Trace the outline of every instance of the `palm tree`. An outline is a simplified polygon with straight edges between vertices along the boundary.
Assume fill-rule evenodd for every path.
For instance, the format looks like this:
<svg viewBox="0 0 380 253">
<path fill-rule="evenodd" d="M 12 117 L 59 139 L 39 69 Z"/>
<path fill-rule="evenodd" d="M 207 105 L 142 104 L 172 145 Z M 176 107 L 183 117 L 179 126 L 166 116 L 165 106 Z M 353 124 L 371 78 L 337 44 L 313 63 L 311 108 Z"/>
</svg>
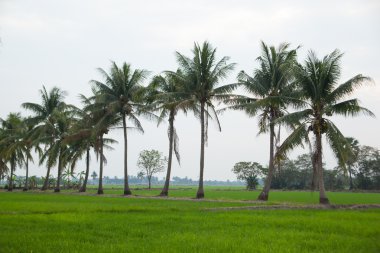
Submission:
<svg viewBox="0 0 380 253">
<path fill-rule="evenodd" d="M 34 126 L 27 123 L 29 122 L 28 118 L 27 118 L 23 120 L 23 125 L 21 133 L 21 136 L 22 142 L 20 143 L 24 153 L 26 174 L 25 183 L 23 190 L 23 191 L 27 191 L 29 188 L 29 161 L 35 162 L 33 161 L 32 152 L 32 148 L 34 148 L 37 153 L 41 154 L 41 150 L 38 144 L 34 143 L 33 142 L 30 137 L 30 133 L 33 129 Z"/>
<path fill-rule="evenodd" d="M 21 138 L 23 129 L 23 121 L 20 113 L 10 113 L 5 120 L 0 119 L 2 126 L 1 136 L 0 143 L 0 156 L 3 163 L 9 162 L 10 166 L 10 174 L 9 179 L 8 192 L 13 190 L 13 177 L 17 166 L 21 167 L 25 160 L 22 143 L 23 143 L 23 139 Z"/>
<path fill-rule="evenodd" d="M 179 139 L 174 125 L 175 117 L 180 109 L 186 113 L 188 109 L 192 109 L 192 101 L 183 90 L 183 86 L 177 77 L 168 72 L 164 75 L 159 75 L 154 77 L 151 83 L 148 87 L 150 100 L 152 98 L 152 103 L 161 111 L 158 123 L 159 125 L 164 118 L 168 117 L 169 125 L 168 129 L 169 145 L 169 152 L 165 182 L 164 186 L 159 196 L 168 196 L 171 172 L 173 149 L 177 159 L 178 163 L 180 163 L 179 144 L 178 145 Z M 179 71 L 175 74 L 181 74 Z"/>
<path fill-rule="evenodd" d="M 106 161 L 103 151 L 104 147 L 108 149 L 113 149 L 108 145 L 116 143 L 116 141 L 112 139 L 104 138 L 104 134 L 107 134 L 110 128 L 117 125 L 118 118 L 106 108 L 106 104 L 102 103 L 102 100 L 97 90 L 93 89 L 93 96 L 88 98 L 83 95 L 80 95 L 84 109 L 75 108 L 74 112 L 79 118 L 71 128 L 70 133 L 64 138 L 64 143 L 69 144 L 68 154 L 68 158 L 71 162 L 71 170 L 73 171 L 77 161 L 86 153 L 86 169 L 85 178 L 83 184 L 80 188 L 79 192 L 85 192 L 89 173 L 90 155 L 90 150 L 92 147 L 100 161 L 98 194 L 103 194 L 102 180 L 103 176 L 103 168 Z"/>
<path fill-rule="evenodd" d="M 351 116 L 355 116 L 362 114 L 373 116 L 375 115 L 367 109 L 360 106 L 358 99 L 351 99 L 345 100 L 345 98 L 353 93 L 357 87 L 372 79 L 359 74 L 355 76 L 342 84 L 337 85 L 341 74 L 340 63 L 342 55 L 337 49 L 321 60 L 317 58 L 314 52 L 310 51 L 304 65 L 297 64 L 294 71 L 296 81 L 303 95 L 302 100 L 305 106 L 302 110 L 291 113 L 278 119 L 278 123 L 300 123 L 282 144 L 278 151 L 281 155 L 297 146 L 301 145 L 308 136 L 309 132 L 313 132 L 314 140 L 313 165 L 317 173 L 321 204 L 328 204 L 329 201 L 326 195 L 323 178 L 322 155 L 322 137 L 325 133 L 328 142 L 339 161 L 345 161 L 347 155 L 345 147 L 349 145 L 346 139 L 335 124 L 331 121 L 330 117 L 334 115 Z"/>
<path fill-rule="evenodd" d="M 56 116 L 60 114 L 61 110 L 62 112 L 66 106 L 64 100 L 66 93 L 57 87 L 53 87 L 48 93 L 44 85 L 41 90 L 39 90 L 41 98 L 41 104 L 27 102 L 22 104 L 23 108 L 31 111 L 35 114 L 29 119 L 27 123 L 35 126 L 31 137 L 35 144 L 41 143 L 45 145 L 45 150 L 51 149 L 53 142 L 47 142 L 46 143 L 47 139 L 53 140 L 51 129 L 53 129 L 56 122 Z M 41 190 L 45 190 L 48 188 L 49 182 L 50 171 L 52 164 L 47 162 L 47 172 L 43 186 Z"/>
<path fill-rule="evenodd" d="M 128 149 L 127 134 L 127 119 L 140 131 L 143 132 L 143 129 L 137 116 L 141 115 L 152 117 L 152 114 L 145 110 L 145 107 L 141 100 L 144 88 L 141 84 L 146 78 L 149 73 L 145 70 L 141 70 L 137 69 L 132 71 L 130 64 L 124 63 L 120 69 L 114 61 L 112 63 L 109 74 L 104 70 L 100 68 L 98 70 L 103 76 L 105 80 L 104 82 L 93 80 L 91 81 L 99 94 L 100 101 L 106 105 L 110 113 L 114 114 L 122 124 L 124 139 L 124 195 L 130 195 L 131 193 L 128 182 L 128 164 L 127 153 Z"/>
<path fill-rule="evenodd" d="M 264 42 L 261 42 L 262 54 L 258 59 L 260 67 L 254 71 L 253 78 L 243 71 L 239 72 L 238 79 L 239 83 L 243 86 L 246 91 L 254 97 L 231 99 L 226 104 L 233 104 L 227 108 L 238 110 L 242 110 L 252 117 L 260 113 L 259 117 L 259 133 L 267 133 L 269 124 L 269 139 L 270 145 L 268 174 L 265 180 L 264 186 L 257 200 L 267 201 L 269 196 L 270 187 L 275 168 L 275 162 L 274 157 L 275 149 L 275 145 L 279 140 L 279 133 L 276 137 L 275 130 L 275 126 L 274 121 L 285 113 L 286 107 L 289 103 L 293 103 L 297 100 L 293 100 L 294 92 L 291 86 L 292 75 L 291 70 L 296 61 L 297 49 L 290 49 L 290 44 L 286 43 L 281 43 L 277 49 L 273 46 L 268 47 Z"/>
<path fill-rule="evenodd" d="M 73 125 L 70 130 L 70 134 L 65 138 L 65 143 L 70 143 L 70 153 L 69 158 L 72 164 L 72 168 L 75 167 L 76 162 L 81 159 L 84 154 L 86 155 L 86 169 L 83 182 L 79 189 L 79 192 L 86 192 L 87 183 L 89 174 L 90 164 L 90 150 L 95 147 L 96 138 L 96 134 L 93 133 L 96 121 L 101 119 L 95 119 L 96 114 L 101 117 L 95 110 L 100 110 L 96 107 L 95 102 L 96 94 L 89 98 L 81 94 L 79 96 L 83 105 L 83 108 L 76 108 L 75 112 L 79 119 Z"/>
<path fill-rule="evenodd" d="M 199 186 L 196 196 L 198 198 L 204 198 L 203 178 L 204 168 L 204 150 L 207 139 L 208 118 L 214 118 L 217 122 L 220 131 L 221 130 L 217 114 L 212 100 L 223 101 L 231 96 L 230 92 L 238 86 L 235 84 L 231 84 L 217 87 L 220 81 L 227 77 L 228 73 L 233 70 L 235 64 L 227 64 L 229 57 L 224 57 L 218 61 L 216 59 L 216 48 L 212 48 L 211 44 L 205 41 L 201 47 L 198 43 L 195 43 L 192 51 L 193 55 L 193 58 L 189 58 L 176 51 L 176 55 L 177 61 L 180 67 L 180 73 L 172 73 L 180 80 L 184 83 L 184 91 L 192 100 L 194 106 L 196 106 L 195 113 L 199 115 L 201 126 L 201 143 L 200 166 Z"/>
<path fill-rule="evenodd" d="M 345 146 L 344 147 L 346 155 L 346 156 L 344 160 L 339 161 L 339 167 L 347 170 L 349 174 L 350 186 L 349 190 L 353 190 L 354 187 L 353 182 L 353 168 L 355 165 L 358 159 L 359 153 L 360 151 L 359 142 L 357 139 L 350 137 L 346 137 L 347 143 L 349 145 Z M 343 163 L 345 162 L 346 164 Z"/>
</svg>

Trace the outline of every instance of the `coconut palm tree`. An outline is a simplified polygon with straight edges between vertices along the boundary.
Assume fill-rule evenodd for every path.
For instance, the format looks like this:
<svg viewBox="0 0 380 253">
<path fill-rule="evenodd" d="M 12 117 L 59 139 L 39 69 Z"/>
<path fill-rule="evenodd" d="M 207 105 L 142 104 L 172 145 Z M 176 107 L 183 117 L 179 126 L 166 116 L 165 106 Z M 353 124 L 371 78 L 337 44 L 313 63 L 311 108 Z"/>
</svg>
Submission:
<svg viewBox="0 0 380 253">
<path fill-rule="evenodd" d="M 78 191 L 85 192 L 89 173 L 90 159 L 90 153 L 91 147 L 95 152 L 100 161 L 98 194 L 103 194 L 102 179 L 104 164 L 106 161 L 103 151 L 104 147 L 108 149 L 113 149 L 108 145 L 116 143 L 116 141 L 112 139 L 104 138 L 104 134 L 108 133 L 109 129 L 118 124 L 118 118 L 106 108 L 106 104 L 102 103 L 102 99 L 97 91 L 93 88 L 93 96 L 88 98 L 83 95 L 79 95 L 83 105 L 83 109 L 75 108 L 74 112 L 78 118 L 71 128 L 69 134 L 64 138 L 64 143 L 69 144 L 68 154 L 68 158 L 71 162 L 71 171 L 73 171 L 77 161 L 82 158 L 83 155 L 86 154 L 86 171 L 83 184 Z"/>
<path fill-rule="evenodd" d="M 48 143 L 50 145 L 48 147 L 42 155 L 40 159 L 41 164 L 46 161 L 49 167 L 55 166 L 58 162 L 58 168 L 56 186 L 53 192 L 60 192 L 60 186 L 62 177 L 62 173 L 64 169 L 69 163 L 69 153 L 68 146 L 65 142 L 65 137 L 69 134 L 69 130 L 71 126 L 75 120 L 74 113 L 70 108 L 72 107 L 67 105 L 62 109 L 64 110 L 54 112 L 53 116 L 54 118 L 54 124 L 47 124 L 40 128 L 39 136 L 38 140 L 44 143 Z"/>
<path fill-rule="evenodd" d="M 22 128 L 20 132 L 22 141 L 20 144 L 20 146 L 22 149 L 24 153 L 25 161 L 24 160 L 26 173 L 25 178 L 25 184 L 23 190 L 23 191 L 27 191 L 29 188 L 29 161 L 34 162 L 34 160 L 32 155 L 32 151 L 33 147 L 36 153 L 41 154 L 42 151 L 37 143 L 33 143 L 33 141 L 30 137 L 30 134 L 33 129 L 34 125 L 28 124 L 29 121 L 28 118 L 24 119 L 23 118 L 23 123 Z"/>
<path fill-rule="evenodd" d="M 310 50 L 304 65 L 298 64 L 294 70 L 295 79 L 303 95 L 302 100 L 304 104 L 303 109 L 286 115 L 277 120 L 278 123 L 290 123 L 301 122 L 282 144 L 277 153 L 282 154 L 302 144 L 311 131 L 314 137 L 313 165 L 317 173 L 320 196 L 319 202 L 324 205 L 329 203 L 325 190 L 323 178 L 322 155 L 322 136 L 325 135 L 329 144 L 339 161 L 345 161 L 347 154 L 345 149 L 349 144 L 337 126 L 330 119 L 333 115 L 352 116 L 356 116 L 362 114 L 372 116 L 375 115 L 367 109 L 360 106 L 358 100 L 354 98 L 346 100 L 359 86 L 371 80 L 370 78 L 359 74 L 355 76 L 343 83 L 338 85 L 341 72 L 340 62 L 342 55 L 337 49 L 322 59 L 318 59 L 314 52 Z"/>
<path fill-rule="evenodd" d="M 350 185 L 349 190 L 353 190 L 354 187 L 353 182 L 353 176 L 354 170 L 353 168 L 357 162 L 360 150 L 359 143 L 360 142 L 356 139 L 351 137 L 346 137 L 347 143 L 348 145 L 344 146 L 344 148 L 346 156 L 344 160 L 340 159 L 339 163 L 339 167 L 342 168 L 347 171 L 349 175 Z"/>
<path fill-rule="evenodd" d="M 153 116 L 150 112 L 146 110 L 142 100 L 142 97 L 144 89 L 142 83 L 146 78 L 149 73 L 145 70 L 141 70 L 137 69 L 133 71 L 130 65 L 124 62 L 120 69 L 113 61 L 109 73 L 99 67 L 98 71 L 104 76 L 104 82 L 93 80 L 91 81 L 99 94 L 98 99 L 107 106 L 108 111 L 118 117 L 118 122 L 122 121 L 122 126 L 124 137 L 124 195 L 130 195 L 131 193 L 128 182 L 128 160 L 127 153 L 128 149 L 127 132 L 128 127 L 127 124 L 129 122 L 135 126 L 137 130 L 143 132 L 143 128 L 137 116 L 141 115 L 148 116 L 148 118 Z"/>
<path fill-rule="evenodd" d="M 148 87 L 149 93 L 148 98 L 157 109 L 161 111 L 158 123 L 159 125 L 167 116 L 169 124 L 168 130 L 169 146 L 169 152 L 165 182 L 164 186 L 159 196 L 168 196 L 171 172 L 173 151 L 173 149 L 178 162 L 180 165 L 179 143 L 179 139 L 174 124 L 175 118 L 179 110 L 183 110 L 185 113 L 189 110 L 193 109 L 193 100 L 184 93 L 183 86 L 180 79 L 176 78 L 177 76 L 168 72 L 163 75 L 159 75 L 154 77 L 151 83 Z M 180 75 L 179 71 L 175 74 Z"/>
<path fill-rule="evenodd" d="M 192 51 L 194 57 L 190 58 L 185 56 L 178 52 L 176 52 L 177 61 L 179 65 L 180 73 L 171 73 L 184 83 L 184 91 L 192 100 L 194 109 L 197 115 L 200 119 L 201 127 L 201 144 L 199 185 L 196 197 L 199 198 L 204 198 L 203 178 L 204 170 L 204 150 L 207 139 L 208 119 L 210 117 L 215 119 L 220 130 L 221 130 L 217 114 L 216 113 L 213 101 L 223 101 L 231 96 L 230 92 L 236 88 L 238 84 L 231 84 L 218 87 L 220 81 L 226 78 L 233 69 L 235 64 L 228 64 L 229 57 L 224 57 L 218 61 L 216 59 L 216 48 L 214 48 L 206 41 L 201 46 L 196 42 Z"/>
<path fill-rule="evenodd" d="M 2 127 L 0 143 L 0 156 L 5 163 L 9 161 L 10 167 L 10 174 L 9 178 L 8 191 L 13 191 L 13 183 L 14 173 L 17 166 L 21 167 L 24 163 L 25 159 L 25 155 L 23 147 L 21 144 L 23 143 L 22 135 L 23 127 L 23 120 L 20 113 L 10 113 L 5 120 L 0 119 L 1 124 L 2 122 Z"/>
<path fill-rule="evenodd" d="M 51 131 L 56 123 L 56 117 L 66 106 L 64 100 L 66 93 L 57 87 L 53 87 L 48 93 L 44 85 L 43 88 L 39 91 L 41 99 L 41 104 L 28 102 L 22 104 L 22 107 L 34 113 L 34 115 L 28 119 L 28 124 L 34 125 L 34 129 L 32 132 L 31 137 L 33 141 L 36 145 L 40 143 L 45 145 L 45 150 L 51 149 L 53 142 L 47 142 L 46 143 L 47 139 L 53 140 Z M 52 163 L 47 163 L 47 171 L 44 183 L 41 190 L 47 190 L 49 183 L 49 179 L 51 167 Z"/>
<path fill-rule="evenodd" d="M 78 119 L 72 127 L 71 127 L 69 135 L 65 139 L 65 143 L 70 144 L 69 159 L 71 162 L 72 172 L 77 161 L 81 159 L 85 153 L 86 157 L 86 170 L 84 176 L 83 184 L 79 187 L 79 192 L 86 192 L 87 183 L 89 174 L 90 164 L 90 150 L 95 147 L 96 138 L 96 134 L 93 133 L 94 127 L 97 123 L 95 118 L 96 114 L 99 117 L 103 116 L 93 110 L 99 110 L 95 105 L 95 94 L 91 97 L 87 97 L 81 94 L 79 95 L 83 108 L 75 108 L 75 114 L 77 115 Z"/>
<path fill-rule="evenodd" d="M 259 134 L 269 132 L 269 160 L 268 173 L 265 180 L 264 186 L 257 200 L 267 201 L 269 196 L 270 187 L 275 168 L 275 162 L 274 157 L 276 144 L 279 140 L 279 133 L 276 137 L 275 123 L 274 125 L 275 120 L 286 113 L 286 106 L 290 103 L 294 103 L 298 100 L 292 99 L 295 95 L 294 91 L 291 86 L 292 76 L 291 70 L 296 62 L 297 49 L 290 49 L 290 44 L 286 43 L 280 44 L 278 48 L 271 46 L 270 47 L 263 42 L 261 42 L 262 55 L 256 59 L 259 63 L 259 68 L 255 69 L 252 77 L 243 71 L 238 74 L 238 81 L 251 97 L 232 99 L 225 102 L 230 105 L 228 109 L 242 110 L 252 117 L 259 114 Z"/>
</svg>

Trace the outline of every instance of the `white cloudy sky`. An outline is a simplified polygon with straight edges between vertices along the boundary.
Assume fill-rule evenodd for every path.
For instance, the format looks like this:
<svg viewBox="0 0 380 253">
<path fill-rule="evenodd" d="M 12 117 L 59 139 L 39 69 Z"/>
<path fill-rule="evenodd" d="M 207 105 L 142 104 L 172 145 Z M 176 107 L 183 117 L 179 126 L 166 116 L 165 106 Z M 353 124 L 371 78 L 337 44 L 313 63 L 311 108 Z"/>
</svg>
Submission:
<svg viewBox="0 0 380 253">
<path fill-rule="evenodd" d="M 131 63 L 134 68 L 142 68 L 152 71 L 152 75 L 165 70 L 174 70 L 176 66 L 174 55 L 175 50 L 188 55 L 194 41 L 202 42 L 208 40 L 218 48 L 218 57 L 231 56 L 231 62 L 237 62 L 236 70 L 225 83 L 234 82 L 237 71 L 244 70 L 250 74 L 257 65 L 255 59 L 260 53 L 259 42 L 263 39 L 267 44 L 276 45 L 283 41 L 302 46 L 298 59 L 303 60 L 309 49 L 313 49 L 321 57 L 337 48 L 345 53 L 342 63 L 342 82 L 356 74 L 361 73 L 372 77 L 375 83 L 379 83 L 380 2 L 376 0 L 308 1 L 293 1 L 211 0 L 207 1 L 143 0 L 138 1 L 102 0 L 0 0 L 0 117 L 4 118 L 10 112 L 25 112 L 19 106 L 24 102 L 39 102 L 38 91 L 43 85 L 47 87 L 58 86 L 69 93 L 66 101 L 78 105 L 77 94 L 90 94 L 89 79 L 101 79 L 96 70 L 97 66 L 108 70 L 111 61 Z M 231 169 L 234 163 L 240 161 L 256 161 L 266 165 L 268 158 L 268 136 L 257 136 L 257 119 L 247 117 L 239 112 L 227 112 L 221 117 L 222 129 L 221 134 L 210 124 L 209 145 L 206 151 L 205 179 L 234 179 Z M 179 133 L 182 162 L 181 168 L 174 162 L 173 175 L 198 179 L 199 169 L 200 125 L 192 115 L 178 117 L 176 124 Z M 168 143 L 165 124 L 157 128 L 154 123 L 143 121 L 146 134 L 130 133 L 129 165 L 131 174 L 137 175 L 136 162 L 138 154 L 142 149 L 158 149 L 167 155 Z M 363 144 L 379 147 L 380 120 L 360 117 L 353 119 L 336 118 L 337 124 L 347 136 L 354 136 Z M 380 84 L 373 84 L 359 90 L 355 95 L 361 99 L 363 105 L 371 109 L 376 115 L 380 115 Z M 107 153 L 108 163 L 105 169 L 105 176 L 123 176 L 122 144 L 115 146 L 115 150 Z M 335 165 L 331 152 L 326 148 L 325 160 L 330 167 Z M 34 165 L 32 174 L 41 175 L 46 171 Z M 114 132 L 110 135 L 122 142 L 122 132 Z M 97 170 L 97 165 L 93 159 L 92 170 Z M 303 151 L 297 150 L 291 156 L 295 156 Z M 80 164 L 78 170 L 84 169 L 84 165 Z"/>
</svg>

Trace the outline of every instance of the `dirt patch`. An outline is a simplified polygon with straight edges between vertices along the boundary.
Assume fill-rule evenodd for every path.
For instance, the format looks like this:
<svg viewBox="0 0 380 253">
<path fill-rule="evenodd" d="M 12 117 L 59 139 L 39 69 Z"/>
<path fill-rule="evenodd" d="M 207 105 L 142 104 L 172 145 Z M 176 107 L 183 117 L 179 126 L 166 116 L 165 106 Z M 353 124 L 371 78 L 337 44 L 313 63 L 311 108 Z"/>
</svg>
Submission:
<svg viewBox="0 0 380 253">
<path fill-rule="evenodd" d="M 282 204 L 280 205 L 258 205 L 254 206 L 234 207 L 227 207 L 209 208 L 205 208 L 202 210 L 211 211 L 222 211 L 255 210 L 285 210 L 302 209 L 300 210 L 309 209 L 321 210 L 326 209 L 324 210 L 331 209 L 346 209 L 350 210 L 361 209 L 380 208 L 380 204 L 364 204 L 342 205 L 296 205 Z"/>
</svg>

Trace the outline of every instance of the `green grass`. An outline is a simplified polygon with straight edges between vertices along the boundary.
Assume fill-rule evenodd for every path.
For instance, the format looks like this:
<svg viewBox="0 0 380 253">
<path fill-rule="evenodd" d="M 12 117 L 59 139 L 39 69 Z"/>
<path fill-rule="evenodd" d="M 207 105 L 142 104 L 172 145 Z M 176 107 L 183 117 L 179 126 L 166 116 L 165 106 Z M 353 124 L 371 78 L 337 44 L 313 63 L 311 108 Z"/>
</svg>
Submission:
<svg viewBox="0 0 380 253">
<path fill-rule="evenodd" d="M 214 202 L 114 197 L 86 196 L 75 194 L 33 193 L 13 192 L 15 193 L 0 192 L 0 252 L 380 252 L 380 209 L 354 210 L 261 210 L 209 211 L 208 208 L 254 205 L 246 202 Z M 340 193 L 329 193 L 330 198 L 346 203 L 361 199 L 361 203 L 380 203 L 378 194 Z M 273 200 L 280 202 L 292 197 L 300 203 L 311 195 L 307 192 L 272 192 Z M 206 193 L 209 197 L 239 199 L 234 191 L 210 189 Z M 255 197 L 257 193 L 235 191 L 241 194 L 250 194 Z M 192 189 L 181 191 L 185 196 L 188 190 L 193 193 Z M 231 192 L 231 195 L 225 196 L 225 192 Z M 251 198 L 247 195 L 241 198 Z"/>
</svg>

